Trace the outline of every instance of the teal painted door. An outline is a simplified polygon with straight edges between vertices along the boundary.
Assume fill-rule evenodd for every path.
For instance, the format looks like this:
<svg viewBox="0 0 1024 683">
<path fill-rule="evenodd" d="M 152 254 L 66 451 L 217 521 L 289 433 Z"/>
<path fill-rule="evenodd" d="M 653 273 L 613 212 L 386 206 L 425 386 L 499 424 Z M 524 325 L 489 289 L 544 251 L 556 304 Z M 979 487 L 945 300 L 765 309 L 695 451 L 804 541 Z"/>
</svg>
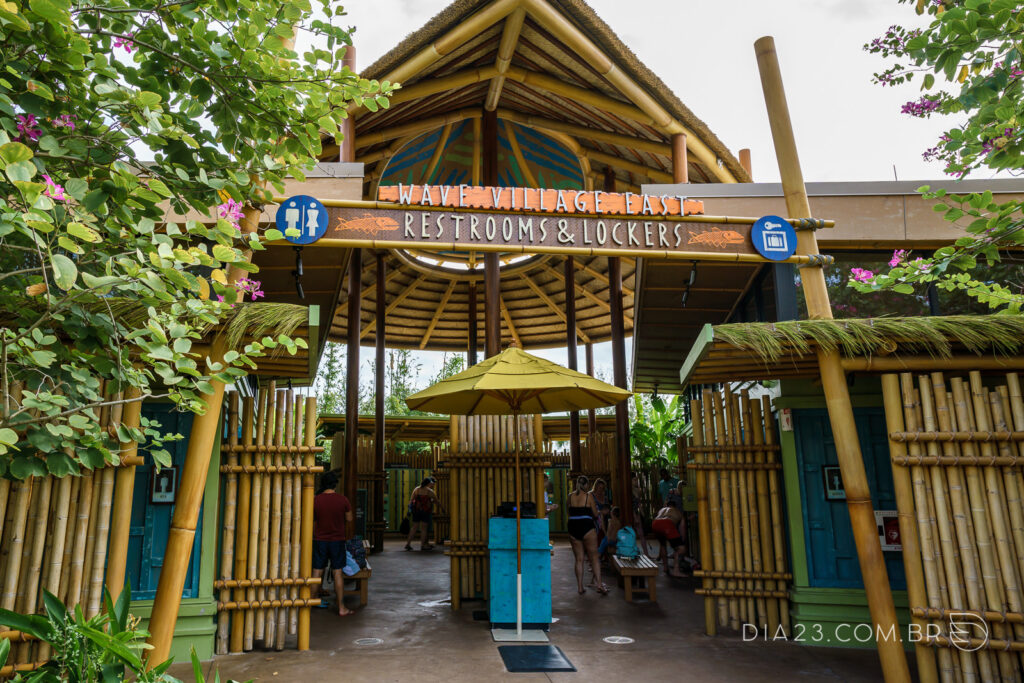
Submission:
<svg viewBox="0 0 1024 683">
<path fill-rule="evenodd" d="M 810 586 L 817 587 L 863 588 L 863 583 L 845 500 L 826 500 L 823 467 L 838 465 L 833 436 L 825 409 L 796 409 L 792 411 L 804 515 L 804 526 Z M 876 510 L 896 510 L 884 412 L 881 408 L 855 408 L 855 419 L 873 504 Z M 892 589 L 903 590 L 906 586 L 901 552 L 888 552 L 884 553 Z"/>
<path fill-rule="evenodd" d="M 154 598 L 165 551 L 174 504 L 151 503 L 151 480 L 153 472 L 152 458 L 141 448 L 139 454 L 145 457 L 146 464 L 136 469 L 127 564 L 127 576 L 131 584 L 133 599 L 145 600 Z M 143 416 L 160 422 L 162 432 L 183 434 L 186 438 L 168 445 L 168 450 L 172 453 L 178 485 L 182 471 L 193 414 L 174 411 L 169 404 L 144 404 Z M 200 542 L 202 534 L 203 514 L 201 510 L 197 527 L 194 546 L 182 598 L 198 597 L 199 561 Z"/>
</svg>

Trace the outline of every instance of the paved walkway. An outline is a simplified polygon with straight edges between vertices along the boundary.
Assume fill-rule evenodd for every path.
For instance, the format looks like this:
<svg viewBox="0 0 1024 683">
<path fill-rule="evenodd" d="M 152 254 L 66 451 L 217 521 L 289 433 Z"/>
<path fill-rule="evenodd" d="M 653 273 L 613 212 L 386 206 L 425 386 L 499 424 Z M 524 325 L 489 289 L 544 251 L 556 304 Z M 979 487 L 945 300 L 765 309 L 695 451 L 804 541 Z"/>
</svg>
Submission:
<svg viewBox="0 0 1024 683">
<path fill-rule="evenodd" d="M 551 643 L 560 647 L 579 673 L 507 674 L 485 621 L 474 621 L 473 612 L 484 607 L 471 602 L 456 614 L 448 603 L 448 558 L 438 549 L 428 553 L 403 552 L 401 542 L 389 540 L 384 553 L 370 557 L 373 568 L 368 607 L 344 619 L 327 610 L 313 609 L 311 651 L 258 652 L 216 658 L 211 664 L 226 679 L 312 683 L 378 681 L 410 683 L 468 681 L 699 681 L 703 683 L 749 681 L 881 681 L 881 674 L 875 650 L 830 649 L 788 644 L 743 643 L 738 635 L 722 635 L 711 639 L 703 634 L 703 601 L 693 594 L 694 583 L 659 576 L 658 604 L 626 604 L 621 590 L 614 587 L 606 597 L 591 591 L 578 597 L 572 572 L 572 551 L 566 541 L 556 542 L 553 563 L 554 614 L 558 621 L 550 629 Z M 601 639 L 615 635 L 636 639 L 629 645 L 609 645 Z M 177 664 L 170 672 L 188 681 L 191 677 L 189 667 Z M 356 639 L 380 638 L 382 645 L 355 645 Z"/>
</svg>

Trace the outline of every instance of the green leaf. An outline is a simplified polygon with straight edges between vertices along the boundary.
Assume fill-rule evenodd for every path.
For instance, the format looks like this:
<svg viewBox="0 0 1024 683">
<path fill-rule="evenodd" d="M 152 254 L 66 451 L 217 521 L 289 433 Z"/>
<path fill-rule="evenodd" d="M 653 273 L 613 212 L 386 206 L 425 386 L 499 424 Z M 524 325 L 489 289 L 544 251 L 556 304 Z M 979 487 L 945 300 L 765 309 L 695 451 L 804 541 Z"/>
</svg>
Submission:
<svg viewBox="0 0 1024 683">
<path fill-rule="evenodd" d="M 57 286 L 66 291 L 72 288 L 77 280 L 78 270 L 74 262 L 68 257 L 61 254 L 53 254 L 51 257 L 51 264 L 55 280 Z"/>
<path fill-rule="evenodd" d="M 18 443 L 18 435 L 13 429 L 7 428 L 0 428 L 0 443 L 8 445 L 14 445 Z"/>
<path fill-rule="evenodd" d="M 7 163 L 15 163 L 29 160 L 33 157 L 33 153 L 31 149 L 25 145 L 19 142 L 10 142 L 0 146 L 0 158 Z"/>
<path fill-rule="evenodd" d="M 87 226 L 81 223 L 75 222 L 70 222 L 67 226 L 67 232 L 71 235 L 81 240 L 91 243 L 98 243 L 102 239 L 98 232 Z"/>
<path fill-rule="evenodd" d="M 12 182 L 30 182 L 37 172 L 36 166 L 32 163 L 28 161 L 19 161 L 6 166 L 5 173 Z"/>
</svg>

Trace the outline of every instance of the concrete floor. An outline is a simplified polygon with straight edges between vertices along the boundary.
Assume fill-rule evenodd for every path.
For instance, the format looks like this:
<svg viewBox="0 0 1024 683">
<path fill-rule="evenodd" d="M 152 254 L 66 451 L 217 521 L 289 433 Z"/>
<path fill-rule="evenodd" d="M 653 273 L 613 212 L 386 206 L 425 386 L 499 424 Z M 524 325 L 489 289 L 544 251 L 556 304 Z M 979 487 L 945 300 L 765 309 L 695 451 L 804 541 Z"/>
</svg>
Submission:
<svg viewBox="0 0 1024 683">
<path fill-rule="evenodd" d="M 471 613 L 484 605 L 471 602 L 455 613 L 449 607 L 449 560 L 438 548 L 429 553 L 403 552 L 401 541 L 388 541 L 384 553 L 370 557 L 373 569 L 368 606 L 343 619 L 329 610 L 313 609 L 311 651 L 256 652 L 216 658 L 207 668 L 218 668 L 223 679 L 317 683 L 331 680 L 423 682 L 430 681 L 524 681 L 617 680 L 729 682 L 742 681 L 880 681 L 882 676 L 875 651 L 821 648 L 784 643 L 746 643 L 733 633 L 710 638 L 703 634 L 703 600 L 693 593 L 694 582 L 659 576 L 658 604 L 626 604 L 618 587 L 604 597 L 590 590 L 583 596 L 576 595 L 571 548 L 566 541 L 556 541 L 553 562 L 553 612 L 558 621 L 550 629 L 551 644 L 559 646 L 579 672 L 544 674 L 507 674 L 486 622 L 474 621 Z M 616 634 L 636 639 L 631 645 L 609 645 L 601 639 Z M 170 672 L 189 681 L 191 668 L 178 664 Z M 383 644 L 359 646 L 354 641 L 363 638 L 380 638 Z"/>
</svg>

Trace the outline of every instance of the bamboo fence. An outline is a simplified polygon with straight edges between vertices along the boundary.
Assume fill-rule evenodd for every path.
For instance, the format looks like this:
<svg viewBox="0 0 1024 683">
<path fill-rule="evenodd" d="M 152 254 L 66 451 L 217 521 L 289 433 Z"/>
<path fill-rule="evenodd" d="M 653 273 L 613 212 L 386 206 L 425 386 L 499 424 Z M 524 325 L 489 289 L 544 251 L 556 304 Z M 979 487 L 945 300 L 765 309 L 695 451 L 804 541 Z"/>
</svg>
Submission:
<svg viewBox="0 0 1024 683">
<path fill-rule="evenodd" d="M 514 430 L 518 425 L 523 454 L 521 458 L 522 501 L 535 501 L 538 516 L 544 516 L 543 471 L 551 463 L 537 447 L 542 441 L 540 416 L 521 416 L 517 426 L 512 416 L 482 415 L 478 416 L 452 416 L 452 451 L 446 460 L 450 479 L 448 507 L 451 518 L 451 543 L 448 552 L 451 562 L 451 587 L 452 609 L 459 609 L 463 599 L 487 599 L 489 575 L 487 543 L 489 518 L 502 502 L 515 500 L 515 477 Z"/>
<path fill-rule="evenodd" d="M 229 393 L 223 463 L 220 468 L 223 487 L 219 576 L 213 587 L 218 591 L 216 653 L 221 654 L 249 651 L 259 646 L 283 650 L 290 636 L 297 636 L 297 648 L 309 649 L 309 609 L 320 601 L 310 598 L 310 587 L 320 581 L 312 578 L 308 563 L 312 553 L 312 506 L 313 476 L 324 468 L 314 465 L 315 455 L 324 449 L 315 446 L 316 397 L 296 397 L 292 390 L 277 390 L 272 382 L 255 398 L 239 399 L 238 394 Z"/>
<path fill-rule="evenodd" d="M 693 574 L 703 581 L 696 593 L 705 597 L 705 629 L 708 635 L 715 635 L 719 627 L 739 630 L 743 624 L 749 624 L 771 635 L 790 632 L 788 585 L 793 579 L 786 566 L 783 509 L 781 489 L 779 451 L 768 397 L 753 401 L 747 393 L 715 392 L 704 390 L 701 400 L 692 400 L 693 444 L 687 449 L 692 460 L 687 467 L 694 471 L 697 490 L 701 569 Z"/>
<path fill-rule="evenodd" d="M 970 371 L 966 377 L 945 377 L 943 373 L 883 375 L 883 391 L 911 615 L 921 637 L 914 639 L 920 670 L 933 672 L 922 678 L 923 683 L 1016 680 L 1024 678 L 1024 609 L 1021 580 L 1024 575 L 1024 479 L 1020 468 L 1024 461 L 1024 400 L 1018 373 L 983 379 L 979 371 Z"/>
<path fill-rule="evenodd" d="M 115 503 L 115 473 L 120 468 L 134 468 L 140 460 L 135 454 L 96 470 L 84 470 L 78 475 L 33 477 L 23 480 L 0 479 L 0 607 L 23 613 L 42 612 L 44 589 L 59 597 L 70 607 L 80 607 L 88 618 L 102 610 L 107 573 L 113 569 L 107 565 L 108 549 L 123 561 L 118 575 L 124 576 L 124 559 L 128 536 L 111 538 L 111 518 L 120 515 L 130 515 L 131 497 L 127 498 L 127 510 Z M 44 664 L 52 654 L 48 646 L 25 634 L 0 626 L 0 638 L 13 641 L 7 665 L 0 669 L 0 678 L 8 678 L 18 671 L 30 671 Z M 113 433 L 123 417 L 123 404 L 105 408 L 97 414 L 101 427 Z M 20 388 L 16 385 L 11 393 L 17 406 L 20 397 Z M 116 599 L 124 586 L 109 587 Z M 134 452 L 134 444 L 122 444 L 123 452 Z M 108 393 L 108 399 L 119 400 L 121 395 Z"/>
</svg>

